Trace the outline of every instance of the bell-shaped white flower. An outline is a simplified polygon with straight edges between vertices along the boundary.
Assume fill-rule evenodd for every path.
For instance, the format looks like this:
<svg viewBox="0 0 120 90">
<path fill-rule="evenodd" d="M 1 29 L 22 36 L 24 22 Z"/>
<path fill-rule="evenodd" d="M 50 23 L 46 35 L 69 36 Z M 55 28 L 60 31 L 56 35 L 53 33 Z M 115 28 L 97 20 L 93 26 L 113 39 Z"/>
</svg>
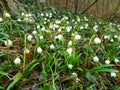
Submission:
<svg viewBox="0 0 120 90">
<path fill-rule="evenodd" d="M 41 34 L 41 36 L 39 36 L 39 39 L 42 40 L 44 38 Z"/>
<path fill-rule="evenodd" d="M 77 77 L 77 73 L 75 72 L 73 72 L 72 75 L 73 76 Z"/>
<path fill-rule="evenodd" d="M 33 37 L 32 35 L 28 35 L 27 38 L 30 42 L 31 41 Z"/>
<path fill-rule="evenodd" d="M 5 14 L 5 18 L 6 17 L 10 18 L 11 16 L 9 13 L 5 12 L 4 16 Z"/>
<path fill-rule="evenodd" d="M 73 65 L 72 64 L 68 64 L 68 68 L 71 69 L 73 68 Z"/>
<path fill-rule="evenodd" d="M 41 47 L 38 47 L 37 49 L 37 53 L 42 53 L 42 51 L 43 51 Z"/>
<path fill-rule="evenodd" d="M 63 36 L 60 34 L 58 35 L 54 38 L 61 40 L 63 39 Z"/>
<path fill-rule="evenodd" d="M 101 39 L 99 38 L 95 38 L 94 41 L 95 44 L 100 44 L 101 43 Z"/>
<path fill-rule="evenodd" d="M 9 39 L 5 41 L 4 40 L 5 46 L 12 46 L 13 44 L 13 42 Z"/>
<path fill-rule="evenodd" d="M 110 42 L 114 42 L 113 38 L 112 40 L 111 38 Z"/>
<path fill-rule="evenodd" d="M 25 52 L 26 54 L 30 53 L 30 50 L 26 48 L 25 47 Z"/>
<path fill-rule="evenodd" d="M 21 63 L 21 59 L 17 57 L 14 61 L 14 64 L 19 65 Z"/>
<path fill-rule="evenodd" d="M 78 83 L 80 80 L 79 78 L 76 78 L 75 81 L 76 82 Z"/>
<path fill-rule="evenodd" d="M 37 35 L 37 31 L 35 30 L 31 33 L 35 35 L 36 33 Z"/>
<path fill-rule="evenodd" d="M 118 37 L 118 35 L 114 35 L 114 38 L 117 39 Z"/>
<path fill-rule="evenodd" d="M 69 55 L 73 54 L 72 53 L 72 48 L 69 48 L 66 50 Z"/>
<path fill-rule="evenodd" d="M 0 22 L 4 21 L 2 20 L 4 19 L 0 18 Z"/>
<path fill-rule="evenodd" d="M 119 61 L 116 57 L 114 61 L 116 63 L 118 63 Z"/>
<path fill-rule="evenodd" d="M 72 45 L 72 41 L 71 40 L 68 42 L 68 46 L 71 46 Z"/>
<path fill-rule="evenodd" d="M 110 64 L 110 61 L 109 60 L 105 60 L 105 64 Z"/>
<path fill-rule="evenodd" d="M 55 47 L 52 43 L 50 46 L 50 49 L 55 49 Z"/>
<path fill-rule="evenodd" d="M 99 58 L 96 56 L 94 56 L 93 59 L 94 62 L 99 62 Z"/>
<path fill-rule="evenodd" d="M 116 73 L 115 72 L 111 72 L 110 75 L 112 77 L 116 77 Z"/>
<path fill-rule="evenodd" d="M 110 39 L 110 36 L 108 35 L 104 35 L 104 39 Z"/>
<path fill-rule="evenodd" d="M 75 40 L 77 40 L 81 39 L 81 36 L 79 35 L 75 35 Z"/>
<path fill-rule="evenodd" d="M 16 20 L 19 22 L 23 21 L 19 18 Z"/>
<path fill-rule="evenodd" d="M 40 25 L 35 26 L 38 28 L 36 29 L 40 29 Z"/>
</svg>

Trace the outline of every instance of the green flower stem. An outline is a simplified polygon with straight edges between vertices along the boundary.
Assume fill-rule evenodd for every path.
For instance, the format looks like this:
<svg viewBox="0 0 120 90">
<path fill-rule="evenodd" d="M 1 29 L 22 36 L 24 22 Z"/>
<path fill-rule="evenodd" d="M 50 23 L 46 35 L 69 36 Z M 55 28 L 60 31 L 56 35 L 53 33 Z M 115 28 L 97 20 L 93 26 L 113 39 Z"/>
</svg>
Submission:
<svg viewBox="0 0 120 90">
<path fill-rule="evenodd" d="M 26 57 L 26 51 L 25 53 L 26 43 L 26 37 L 27 35 L 25 33 L 24 42 L 24 53 L 23 66 L 23 72 L 25 69 Z"/>
</svg>

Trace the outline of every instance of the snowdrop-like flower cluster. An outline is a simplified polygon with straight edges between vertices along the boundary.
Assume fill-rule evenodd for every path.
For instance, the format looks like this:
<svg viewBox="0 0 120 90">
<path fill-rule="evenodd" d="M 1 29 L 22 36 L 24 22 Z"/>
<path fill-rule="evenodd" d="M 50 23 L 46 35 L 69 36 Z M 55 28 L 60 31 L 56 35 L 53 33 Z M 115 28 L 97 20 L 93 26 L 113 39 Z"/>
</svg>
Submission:
<svg viewBox="0 0 120 90">
<path fill-rule="evenodd" d="M 26 13 L 22 12 L 21 14 L 23 17 L 23 21 L 27 23 L 34 23 L 35 22 L 34 18 L 33 18 L 31 13 Z"/>
<path fill-rule="evenodd" d="M 108 35 L 104 35 L 104 39 L 108 39 L 109 41 L 110 37 L 109 35 Z"/>
<path fill-rule="evenodd" d="M 95 25 L 93 28 L 95 31 L 96 32 L 98 32 L 98 25 Z"/>
</svg>

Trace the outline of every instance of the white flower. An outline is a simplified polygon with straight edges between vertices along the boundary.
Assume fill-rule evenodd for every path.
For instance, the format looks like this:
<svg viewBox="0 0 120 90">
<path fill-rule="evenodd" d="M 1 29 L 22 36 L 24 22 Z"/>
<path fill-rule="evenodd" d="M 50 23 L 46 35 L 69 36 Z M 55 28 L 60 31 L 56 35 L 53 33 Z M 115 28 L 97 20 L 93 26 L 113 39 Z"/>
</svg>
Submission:
<svg viewBox="0 0 120 90">
<path fill-rule="evenodd" d="M 17 57 L 14 61 L 15 64 L 17 65 L 21 63 L 21 59 Z"/>
<path fill-rule="evenodd" d="M 58 32 L 61 32 L 61 28 L 60 29 L 59 27 Z"/>
<path fill-rule="evenodd" d="M 110 36 L 106 35 L 105 34 L 104 39 L 110 39 Z"/>
<path fill-rule="evenodd" d="M 26 14 L 23 12 L 20 14 L 23 16 Z"/>
<path fill-rule="evenodd" d="M 44 38 L 41 34 L 41 36 L 39 36 L 40 40 L 42 40 Z"/>
<path fill-rule="evenodd" d="M 0 18 L 0 22 L 4 21 L 2 20 L 4 19 Z"/>
<path fill-rule="evenodd" d="M 80 25 L 80 29 L 83 29 L 85 27 L 81 26 Z"/>
<path fill-rule="evenodd" d="M 25 52 L 26 54 L 30 53 L 29 49 L 25 48 Z"/>
<path fill-rule="evenodd" d="M 30 17 L 33 15 L 30 13 L 27 15 Z"/>
<path fill-rule="evenodd" d="M 86 22 L 85 27 L 85 28 L 89 28 L 87 27 L 89 26 Z"/>
<path fill-rule="evenodd" d="M 66 15 L 65 17 L 64 15 L 63 20 L 68 20 L 69 19 Z"/>
<path fill-rule="evenodd" d="M 52 43 L 50 46 L 50 49 L 55 49 L 55 47 Z"/>
<path fill-rule="evenodd" d="M 35 26 L 38 28 L 36 29 L 40 29 L 40 25 Z"/>
<path fill-rule="evenodd" d="M 98 25 L 96 25 L 92 28 L 97 32 L 98 30 Z"/>
<path fill-rule="evenodd" d="M 114 61 L 116 63 L 118 63 L 119 61 L 116 57 Z"/>
<path fill-rule="evenodd" d="M 4 41 L 5 45 L 8 46 L 12 46 L 13 44 L 13 42 L 9 39 L 6 41 Z"/>
<path fill-rule="evenodd" d="M 111 38 L 110 42 L 114 42 L 113 38 L 112 40 Z"/>
<path fill-rule="evenodd" d="M 109 60 L 105 60 L 105 64 L 110 64 L 110 61 Z"/>
<path fill-rule="evenodd" d="M 52 13 L 49 13 L 49 17 L 51 18 L 52 17 Z"/>
<path fill-rule="evenodd" d="M 29 17 L 29 14 L 25 14 L 26 17 Z"/>
<path fill-rule="evenodd" d="M 78 78 L 76 78 L 75 81 L 78 82 L 81 80 Z"/>
<path fill-rule="evenodd" d="M 36 32 L 35 30 L 31 33 L 35 35 L 36 33 L 37 35 L 37 30 Z"/>
<path fill-rule="evenodd" d="M 118 36 L 119 35 L 114 35 L 114 39 L 115 37 L 117 40 Z"/>
<path fill-rule="evenodd" d="M 19 18 L 16 20 L 19 22 L 23 21 Z"/>
<path fill-rule="evenodd" d="M 72 75 L 73 76 L 77 77 L 77 73 L 75 72 L 73 72 Z"/>
<path fill-rule="evenodd" d="M 72 48 L 69 48 L 65 51 L 67 51 L 67 53 L 71 55 L 72 53 Z"/>
<path fill-rule="evenodd" d="M 75 35 L 75 40 L 77 40 L 81 39 L 81 36 L 79 35 Z"/>
<path fill-rule="evenodd" d="M 111 72 L 110 76 L 112 77 L 116 77 L 116 73 L 115 72 Z"/>
<path fill-rule="evenodd" d="M 45 27 L 43 27 L 42 26 L 41 31 L 45 31 Z"/>
<path fill-rule="evenodd" d="M 77 16 L 77 21 L 80 22 L 80 17 Z"/>
<path fill-rule="evenodd" d="M 46 13 L 46 17 L 50 16 L 48 15 L 50 14 Z"/>
<path fill-rule="evenodd" d="M 69 24 L 71 22 L 67 21 L 66 23 Z"/>
<path fill-rule="evenodd" d="M 32 35 L 28 35 L 27 38 L 30 42 L 31 41 L 33 37 Z"/>
<path fill-rule="evenodd" d="M 68 46 L 71 46 L 72 45 L 72 41 L 71 40 L 68 42 Z"/>
<path fill-rule="evenodd" d="M 56 24 L 60 24 L 62 22 L 60 20 L 56 20 L 55 22 Z"/>
<path fill-rule="evenodd" d="M 71 26 L 67 26 L 66 28 L 67 32 L 70 32 L 72 28 Z"/>
<path fill-rule="evenodd" d="M 95 44 L 100 44 L 101 43 L 101 39 L 99 38 L 95 38 L 94 41 Z"/>
<path fill-rule="evenodd" d="M 5 14 L 5 18 L 6 17 L 10 18 L 11 17 L 9 13 L 6 12 Z"/>
<path fill-rule="evenodd" d="M 73 65 L 72 64 L 68 64 L 68 68 L 71 69 L 73 68 Z"/>
<path fill-rule="evenodd" d="M 39 15 L 44 16 L 44 14 L 42 13 Z"/>
<path fill-rule="evenodd" d="M 73 22 L 75 22 L 74 18 L 72 21 Z"/>
<path fill-rule="evenodd" d="M 60 34 L 58 35 L 54 38 L 61 40 L 63 39 L 63 36 Z"/>
<path fill-rule="evenodd" d="M 94 56 L 93 59 L 94 62 L 99 62 L 99 58 L 96 56 Z"/>
<path fill-rule="evenodd" d="M 42 53 L 42 48 L 40 47 L 38 47 L 37 50 L 38 53 Z"/>
<path fill-rule="evenodd" d="M 55 28 L 59 28 L 59 25 L 55 24 L 53 24 L 54 29 Z"/>
</svg>

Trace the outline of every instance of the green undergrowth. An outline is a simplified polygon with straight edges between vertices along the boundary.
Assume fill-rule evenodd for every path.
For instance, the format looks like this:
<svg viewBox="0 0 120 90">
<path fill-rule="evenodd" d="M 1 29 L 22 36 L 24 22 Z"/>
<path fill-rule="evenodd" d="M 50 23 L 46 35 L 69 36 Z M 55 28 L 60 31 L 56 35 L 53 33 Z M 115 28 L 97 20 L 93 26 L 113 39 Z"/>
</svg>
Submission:
<svg viewBox="0 0 120 90">
<path fill-rule="evenodd" d="M 87 15 L 80 15 L 69 12 L 59 9 L 52 7 L 46 7 L 39 10 L 37 8 L 31 7 L 31 9 L 26 7 L 24 11 L 20 10 L 20 14 L 11 16 L 13 15 L 5 11 L 2 12 L 0 19 L 0 90 L 31 90 L 29 89 L 36 90 L 71 90 L 108 90 L 106 89 L 114 90 L 119 90 L 120 88 L 119 78 L 120 78 L 119 68 L 120 68 L 119 64 L 120 56 L 120 24 L 118 24 L 101 20 L 100 18 Z"/>
</svg>

